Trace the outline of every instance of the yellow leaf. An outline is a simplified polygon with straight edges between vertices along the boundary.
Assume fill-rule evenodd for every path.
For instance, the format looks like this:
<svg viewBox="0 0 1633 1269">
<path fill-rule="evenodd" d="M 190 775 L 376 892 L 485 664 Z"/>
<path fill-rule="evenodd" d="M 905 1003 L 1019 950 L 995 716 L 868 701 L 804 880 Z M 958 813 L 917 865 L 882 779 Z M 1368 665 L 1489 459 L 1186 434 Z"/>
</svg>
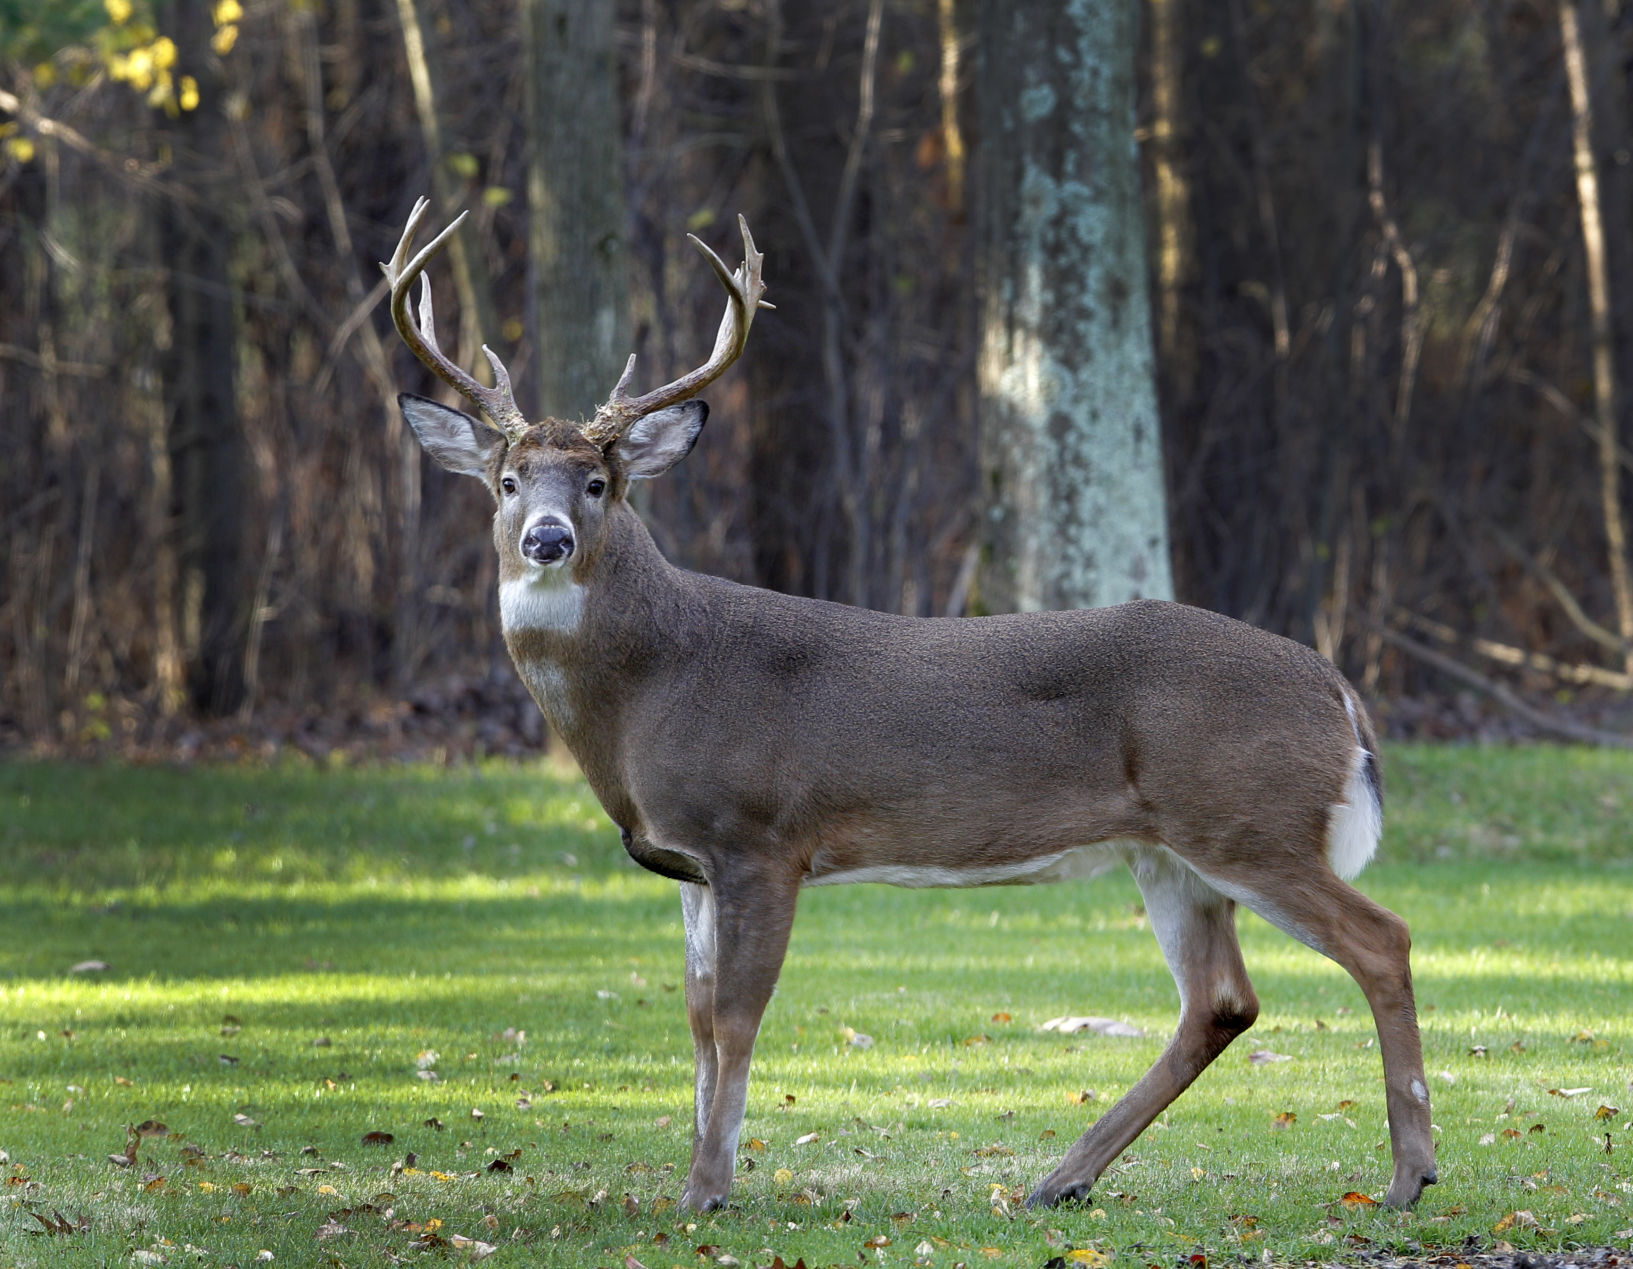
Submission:
<svg viewBox="0 0 1633 1269">
<path fill-rule="evenodd" d="M 174 42 L 168 37 L 161 36 L 153 42 L 150 48 L 153 64 L 160 69 L 167 69 L 173 65 L 176 59 L 177 52 Z"/>
<path fill-rule="evenodd" d="M 239 22 L 243 16 L 243 11 L 240 0 L 218 0 L 212 11 L 212 17 L 215 25 L 219 27 Z"/>
<path fill-rule="evenodd" d="M 793 1175 L 792 1171 L 786 1168 L 779 1168 L 774 1173 L 774 1179 L 775 1183 L 781 1185 L 790 1183 L 793 1179 Z"/>
<path fill-rule="evenodd" d="M 1114 1253 L 1088 1248 L 1071 1250 L 1064 1257 L 1068 1264 L 1084 1265 L 1096 1267 L 1106 1265 L 1114 1259 Z"/>
<path fill-rule="evenodd" d="M 1296 1123 L 1297 1117 L 1295 1113 L 1290 1111 L 1283 1111 L 1276 1116 L 1272 1125 L 1273 1129 L 1284 1130 Z"/>
<path fill-rule="evenodd" d="M 217 1188 L 214 1183 L 207 1181 L 202 1181 L 197 1183 L 197 1188 L 202 1192 L 207 1193 L 214 1192 Z"/>
<path fill-rule="evenodd" d="M 235 25 L 225 25 L 216 31 L 211 40 L 211 47 L 219 55 L 224 56 L 230 53 L 236 42 L 239 28 Z"/>
<path fill-rule="evenodd" d="M 1363 1207 L 1377 1205 L 1377 1201 L 1366 1194 L 1352 1191 L 1345 1194 L 1340 1201 L 1346 1206 Z"/>
<path fill-rule="evenodd" d="M 757 1138 L 751 1138 L 745 1145 L 745 1149 L 756 1152 L 765 1152 L 767 1148 L 767 1144 L 764 1140 Z"/>
<path fill-rule="evenodd" d="M 130 0 L 104 0 L 105 9 L 115 25 L 121 25 L 129 19 L 133 10 Z"/>
<path fill-rule="evenodd" d="M 1612 1119 L 1620 1114 L 1619 1108 L 1601 1104 L 1595 1112 L 1595 1119 L 1602 1121 Z"/>
<path fill-rule="evenodd" d="M 179 104 L 183 110 L 188 111 L 196 109 L 199 103 L 199 94 L 197 80 L 192 76 L 181 76 L 180 81 Z"/>
<path fill-rule="evenodd" d="M 338 1193 L 337 1189 L 331 1185 L 325 1184 L 317 1187 L 317 1193 L 321 1195 L 334 1195 Z"/>
<path fill-rule="evenodd" d="M 5 152 L 20 163 L 29 163 L 34 157 L 36 152 L 34 142 L 28 137 L 13 137 L 7 139 L 4 144 Z"/>
</svg>

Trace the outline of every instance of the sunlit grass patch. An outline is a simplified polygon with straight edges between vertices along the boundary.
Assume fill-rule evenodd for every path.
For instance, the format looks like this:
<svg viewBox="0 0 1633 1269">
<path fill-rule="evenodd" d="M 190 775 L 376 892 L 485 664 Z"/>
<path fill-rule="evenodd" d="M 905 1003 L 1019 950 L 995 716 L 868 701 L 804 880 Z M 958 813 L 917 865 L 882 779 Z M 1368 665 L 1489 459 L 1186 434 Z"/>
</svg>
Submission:
<svg viewBox="0 0 1633 1269">
<path fill-rule="evenodd" d="M 1085 1207 L 1029 1214 L 1018 1200 L 1159 1054 L 1175 1019 L 1176 995 L 1127 876 L 1059 887 L 923 893 L 861 886 L 809 891 L 759 1044 L 732 1209 L 694 1220 L 674 1208 L 691 1145 L 691 1049 L 681 996 L 681 927 L 673 885 L 630 866 L 583 785 L 547 768 L 351 771 L 0 766 L 0 1264 L 256 1263 L 385 1265 L 428 1253 L 481 1254 L 456 1236 L 494 1247 L 495 1264 L 618 1265 L 793 1261 L 1035 1265 L 1078 1248 L 1136 1266 L 1197 1252 L 1291 1260 L 1381 1246 L 1456 1247 L 1470 1234 L 1532 1248 L 1628 1241 L 1633 1224 L 1632 1154 L 1633 808 L 1614 818 L 1633 783 L 1627 758 L 1550 750 L 1412 749 L 1390 753 L 1391 811 L 1385 853 L 1362 887 L 1409 920 L 1443 1179 L 1410 1215 L 1374 1206 L 1390 1175 L 1380 1066 L 1366 1002 L 1342 971 L 1248 915 L 1239 922 L 1262 1017 L 1120 1160 Z M 1140 1028 L 1143 1038 L 1042 1032 L 1041 1022 L 1070 1012 L 1111 1016 Z"/>
</svg>

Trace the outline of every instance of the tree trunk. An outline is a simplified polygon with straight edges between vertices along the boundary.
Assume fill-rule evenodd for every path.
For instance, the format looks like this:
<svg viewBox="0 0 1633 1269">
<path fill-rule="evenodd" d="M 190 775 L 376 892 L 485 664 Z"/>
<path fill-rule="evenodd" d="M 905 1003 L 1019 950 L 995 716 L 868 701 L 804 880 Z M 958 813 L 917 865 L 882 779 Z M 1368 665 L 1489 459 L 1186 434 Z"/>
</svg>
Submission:
<svg viewBox="0 0 1633 1269">
<path fill-rule="evenodd" d="M 575 0 L 524 0 L 522 8 L 525 62 L 531 286 L 528 305 L 539 412 L 562 417 L 586 417 L 610 394 L 629 352 L 627 254 L 613 5 Z"/>
<path fill-rule="evenodd" d="M 171 129 L 176 184 L 197 192 L 197 200 L 162 202 L 160 239 L 170 310 L 169 346 L 162 359 L 171 490 L 172 531 L 175 536 L 177 622 L 189 699 L 198 711 L 219 715 L 237 709 L 243 694 L 243 653 L 248 615 L 242 544 L 246 458 L 235 376 L 237 322 L 230 265 L 233 229 L 225 210 L 232 205 L 222 82 L 202 71 L 200 105 L 178 117 Z M 175 32 L 181 65 L 202 67 L 218 64 L 207 50 L 212 23 L 204 0 L 175 0 L 166 29 Z"/>
<path fill-rule="evenodd" d="M 1188 153 L 1189 138 L 1184 105 L 1184 60 L 1182 42 L 1183 0 L 1146 0 L 1151 26 L 1150 81 L 1152 119 L 1150 148 L 1154 181 L 1154 216 L 1159 240 L 1155 259 L 1157 332 L 1166 382 L 1177 401 L 1187 401 L 1196 388 L 1197 358 L 1195 323 L 1191 315 L 1195 297 L 1189 294 L 1195 271 L 1195 228 L 1192 216 Z"/>
<path fill-rule="evenodd" d="M 428 0 L 396 0 L 421 134 L 425 146 L 436 216 L 444 222 L 455 214 L 458 191 L 448 164 L 449 153 L 441 111 L 443 75 Z M 480 356 L 480 346 L 497 338 L 498 332 L 490 279 L 479 249 L 459 233 L 449 242 L 448 255 L 456 291 L 459 328 L 458 361 L 486 384 L 493 379 L 485 357 Z"/>
<path fill-rule="evenodd" d="M 1172 593 L 1141 192 L 1134 145 L 1136 9 L 1131 0 L 1089 0 L 1060 6 L 1044 0 L 982 0 L 979 11 L 977 200 L 982 332 L 979 372 L 983 477 L 990 509 L 978 607 L 987 611 L 1093 606 Z"/>
<path fill-rule="evenodd" d="M 1625 524 L 1621 506 L 1618 443 L 1621 389 L 1616 375 L 1618 324 L 1611 278 L 1615 269 L 1605 229 L 1606 199 L 1598 156 L 1598 134 L 1612 125 L 1613 113 L 1602 108 L 1608 76 L 1589 67 L 1589 45 L 1602 55 L 1606 47 L 1603 13 L 1596 0 L 1563 0 L 1560 9 L 1562 43 L 1573 113 L 1573 151 L 1588 287 L 1595 422 L 1598 433 L 1601 483 L 1600 496 L 1618 632 L 1625 645 L 1624 668 L 1633 674 L 1633 581 L 1630 577 Z"/>
</svg>

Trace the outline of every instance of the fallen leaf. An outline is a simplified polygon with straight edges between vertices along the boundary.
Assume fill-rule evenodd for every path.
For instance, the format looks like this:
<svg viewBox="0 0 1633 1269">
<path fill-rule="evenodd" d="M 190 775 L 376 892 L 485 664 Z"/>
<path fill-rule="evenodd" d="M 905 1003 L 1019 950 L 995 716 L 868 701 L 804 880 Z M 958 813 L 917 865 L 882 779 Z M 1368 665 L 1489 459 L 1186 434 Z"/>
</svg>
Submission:
<svg viewBox="0 0 1633 1269">
<path fill-rule="evenodd" d="M 448 1242 L 455 1250 L 470 1260 L 481 1260 L 495 1253 L 497 1246 L 456 1233 L 449 1237 Z"/>
<path fill-rule="evenodd" d="M 1271 1128 L 1278 1130 L 1286 1130 L 1297 1122 L 1297 1115 L 1290 1111 L 1283 1111 L 1276 1115 Z"/>
<path fill-rule="evenodd" d="M 1141 1038 L 1146 1034 L 1143 1030 L 1131 1024 L 1114 1019 L 1095 1016 L 1064 1016 L 1045 1021 L 1039 1030 L 1054 1031 L 1060 1034 L 1071 1034 L 1086 1030 L 1110 1037 Z"/>
<path fill-rule="evenodd" d="M 784 1168 L 779 1168 L 774 1173 L 773 1179 L 776 1184 L 781 1185 L 785 1185 L 790 1183 L 794 1180 L 794 1175 L 790 1169 Z"/>
<path fill-rule="evenodd" d="M 1547 1090 L 1550 1095 L 1558 1096 L 1564 1098 L 1573 1098 L 1583 1093 L 1592 1091 L 1592 1086 L 1574 1088 L 1551 1088 Z"/>
<path fill-rule="evenodd" d="M 395 1139 L 393 1133 L 376 1130 L 362 1134 L 361 1143 L 366 1146 L 376 1146 L 392 1144 Z"/>
<path fill-rule="evenodd" d="M 841 1027 L 840 1036 L 851 1046 L 863 1050 L 871 1049 L 875 1043 L 874 1039 L 869 1035 L 857 1031 L 849 1026 Z"/>
<path fill-rule="evenodd" d="M 795 1145 L 803 1145 L 815 1143 L 820 1141 L 820 1132 L 812 1132 L 799 1137 L 795 1141 Z"/>
<path fill-rule="evenodd" d="M 93 959 L 79 962 L 69 968 L 68 973 L 78 974 L 104 972 L 111 969 L 111 965 L 105 961 Z"/>
<path fill-rule="evenodd" d="M 1358 1207 L 1378 1206 L 1378 1201 L 1365 1194 L 1354 1191 L 1344 1194 L 1340 1201 L 1345 1206 Z"/>
<path fill-rule="evenodd" d="M 47 1236 L 70 1236 L 87 1230 L 91 1227 L 89 1217 L 81 1216 L 77 1222 L 72 1222 L 63 1216 L 60 1210 L 54 1209 L 51 1216 L 47 1217 L 33 1210 L 29 1213 L 43 1227 L 43 1231 L 26 1231 L 45 1234 Z"/>
<path fill-rule="evenodd" d="M 1619 1108 L 1601 1104 L 1595 1112 L 1595 1119 L 1602 1121 L 1612 1119 L 1620 1114 Z"/>
<path fill-rule="evenodd" d="M 1292 1060 L 1291 1055 L 1282 1054 L 1267 1050 L 1258 1050 L 1248 1054 L 1248 1061 L 1255 1065 L 1263 1065 L 1288 1061 Z"/>
<path fill-rule="evenodd" d="M 997 1012 L 989 1019 L 993 1022 L 998 1022 L 1007 1023 L 1012 1021 L 1012 1015 L 1007 1012 Z"/>
</svg>

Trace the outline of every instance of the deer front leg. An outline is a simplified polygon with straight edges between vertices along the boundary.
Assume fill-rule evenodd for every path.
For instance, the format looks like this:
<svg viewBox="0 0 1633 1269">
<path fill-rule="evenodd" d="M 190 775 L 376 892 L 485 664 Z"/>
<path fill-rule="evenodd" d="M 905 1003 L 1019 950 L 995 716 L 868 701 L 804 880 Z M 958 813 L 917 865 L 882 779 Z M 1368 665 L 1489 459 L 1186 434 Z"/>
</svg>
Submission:
<svg viewBox="0 0 1633 1269">
<path fill-rule="evenodd" d="M 685 956 L 685 997 L 695 1056 L 693 1136 L 693 1152 L 696 1157 L 704 1133 L 715 1091 L 718 1067 L 713 1025 L 715 978 L 715 919 L 712 893 L 707 885 L 684 882 L 680 886 L 686 943 Z"/>
<path fill-rule="evenodd" d="M 1057 1168 L 1029 1195 L 1028 1204 L 1033 1207 L 1085 1199 L 1105 1168 L 1258 1016 L 1258 1002 L 1243 964 L 1235 929 L 1235 904 L 1215 891 L 1185 865 L 1156 855 L 1139 860 L 1134 869 L 1150 922 L 1178 988 L 1181 1002 L 1180 1023 L 1168 1047 L 1142 1078 L 1075 1142 Z"/>
<path fill-rule="evenodd" d="M 746 1106 L 747 1083 L 754 1044 L 785 955 L 797 898 L 799 878 L 759 874 L 745 870 L 712 879 L 697 923 L 701 932 L 703 911 L 710 913 L 711 946 L 698 939 L 699 967 L 695 997 L 690 959 L 693 951 L 692 924 L 688 923 L 688 1008 L 698 1053 L 697 1114 L 692 1161 L 681 1204 L 702 1213 L 725 1205 L 734 1174 L 736 1149 Z"/>
</svg>

